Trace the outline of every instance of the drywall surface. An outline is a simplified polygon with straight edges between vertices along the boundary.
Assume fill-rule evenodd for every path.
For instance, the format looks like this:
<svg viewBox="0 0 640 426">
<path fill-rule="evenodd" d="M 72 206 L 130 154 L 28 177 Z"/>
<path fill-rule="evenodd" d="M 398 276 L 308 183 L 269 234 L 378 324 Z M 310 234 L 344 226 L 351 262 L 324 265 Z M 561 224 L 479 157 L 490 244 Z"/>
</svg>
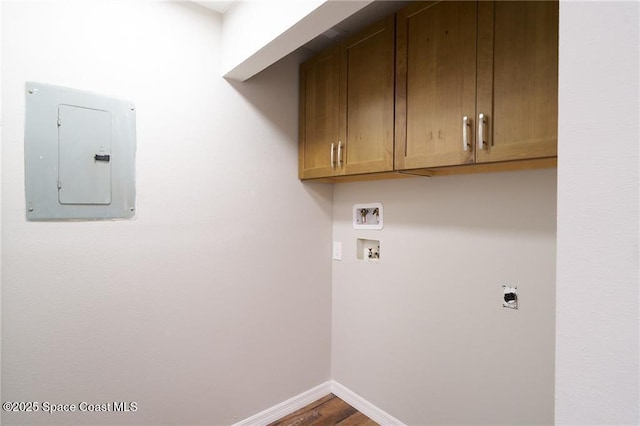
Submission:
<svg viewBox="0 0 640 426">
<path fill-rule="evenodd" d="M 2 295 L 2 273 L 1 275 L 2 267 L 2 228 L 1 224 L 2 214 L 2 192 L 0 188 L 0 305 L 1 307 Z M 2 103 L 0 100 L 0 178 L 2 175 L 2 136 L 3 132 L 2 130 L 4 121 L 2 111 Z M 2 341 L 1 337 L 2 317 L 0 312 L 0 366 L 2 365 Z M 0 98 L 2 93 L 2 82 L 1 49 L 0 52 Z M 2 398 L 2 392 L 1 381 L 2 373 L 0 368 L 0 401 L 5 401 Z M 2 13 L 3 7 L 2 2 L 0 2 L 0 22 L 2 22 Z M 0 29 L 0 46 L 2 46 L 2 32 Z M 1 184 L 1 178 L 0 180 L 0 186 Z"/>
<path fill-rule="evenodd" d="M 221 15 L 187 2 L 2 2 L 2 102 L 4 117 L 2 136 L 2 386 L 3 401 L 33 401 L 66 404 L 136 402 L 136 412 L 2 413 L 2 424 L 201 425 L 233 424 L 330 379 L 330 254 L 332 186 L 301 184 L 297 179 L 297 69 L 300 58 L 288 57 L 245 84 L 232 85 L 220 77 Z M 25 221 L 23 158 L 24 88 L 28 80 L 87 90 L 132 101 L 137 107 L 137 218 L 130 221 L 39 223 Z"/>
<path fill-rule="evenodd" d="M 639 174 L 639 97 L 640 7 L 638 2 L 560 2 L 558 222 L 556 400 L 556 424 L 640 424 L 639 292 L 638 209 Z"/>
<path fill-rule="evenodd" d="M 343 261 L 333 261 L 333 324 L 332 366 L 334 379 L 407 425 L 446 424 L 548 424 L 553 423 L 556 194 L 556 169 L 345 184 L 334 188 L 334 241 L 342 242 Z M 379 231 L 352 229 L 352 204 L 378 202 L 383 204 L 384 228 Z M 372 263 L 356 259 L 356 238 L 380 240 L 380 262 Z M 519 310 L 502 308 L 502 285 L 518 286 Z"/>
</svg>

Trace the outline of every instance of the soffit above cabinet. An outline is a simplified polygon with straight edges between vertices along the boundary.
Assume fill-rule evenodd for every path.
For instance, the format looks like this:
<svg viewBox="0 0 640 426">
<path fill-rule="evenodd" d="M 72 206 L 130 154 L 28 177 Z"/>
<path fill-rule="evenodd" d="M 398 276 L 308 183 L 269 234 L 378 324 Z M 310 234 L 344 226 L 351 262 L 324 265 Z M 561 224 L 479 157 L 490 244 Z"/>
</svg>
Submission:
<svg viewBox="0 0 640 426">
<path fill-rule="evenodd" d="M 412 1 L 392 1 L 376 0 L 371 3 L 359 11 L 348 17 L 336 25 L 328 29 L 303 45 L 303 48 L 316 52 L 323 50 L 336 42 L 348 36 L 359 32 L 368 26 L 394 13 L 408 5 Z"/>
<path fill-rule="evenodd" d="M 197 4 L 222 14 L 222 73 L 225 78 L 241 81 L 245 81 L 296 50 L 303 48 L 313 51 L 319 51 L 329 44 L 358 31 L 370 24 L 398 10 L 409 2 L 403 1 L 363 0 L 341 1 L 313 0 L 297 1 L 286 0 L 260 1 L 208 1 L 192 0 Z"/>
</svg>

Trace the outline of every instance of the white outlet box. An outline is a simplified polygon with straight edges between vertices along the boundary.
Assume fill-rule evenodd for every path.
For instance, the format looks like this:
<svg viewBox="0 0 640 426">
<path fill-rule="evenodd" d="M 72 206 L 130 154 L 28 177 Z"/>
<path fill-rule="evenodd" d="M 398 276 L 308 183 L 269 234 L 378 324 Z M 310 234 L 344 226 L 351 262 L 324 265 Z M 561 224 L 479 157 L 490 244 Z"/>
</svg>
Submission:
<svg viewBox="0 0 640 426">
<path fill-rule="evenodd" d="M 359 204 L 354 204 L 353 209 L 353 229 L 366 229 L 379 230 L 383 228 L 383 207 L 381 203 L 363 203 Z"/>
</svg>

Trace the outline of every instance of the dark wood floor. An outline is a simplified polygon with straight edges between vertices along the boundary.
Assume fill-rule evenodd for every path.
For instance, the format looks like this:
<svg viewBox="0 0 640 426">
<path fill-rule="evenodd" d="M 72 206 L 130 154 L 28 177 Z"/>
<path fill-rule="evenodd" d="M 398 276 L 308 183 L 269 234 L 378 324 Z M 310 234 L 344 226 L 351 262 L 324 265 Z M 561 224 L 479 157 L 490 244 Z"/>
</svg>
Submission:
<svg viewBox="0 0 640 426">
<path fill-rule="evenodd" d="M 378 426 L 378 424 L 355 409 L 339 398 L 332 394 L 330 394 L 277 421 L 270 424 L 269 426 L 328 426 L 332 425 L 347 426 Z"/>
</svg>

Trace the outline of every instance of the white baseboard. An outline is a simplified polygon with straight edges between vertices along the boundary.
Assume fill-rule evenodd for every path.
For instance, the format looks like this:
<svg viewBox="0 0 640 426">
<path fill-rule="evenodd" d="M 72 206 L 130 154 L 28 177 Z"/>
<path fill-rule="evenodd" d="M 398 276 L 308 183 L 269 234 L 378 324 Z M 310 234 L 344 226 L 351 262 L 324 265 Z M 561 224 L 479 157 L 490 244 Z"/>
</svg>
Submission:
<svg viewBox="0 0 640 426">
<path fill-rule="evenodd" d="M 288 415 L 325 396 L 332 393 L 374 421 L 383 426 L 405 426 L 402 422 L 377 407 L 341 384 L 333 380 L 326 382 L 259 413 L 235 424 L 232 426 L 265 426 Z"/>
<path fill-rule="evenodd" d="M 379 408 L 336 381 L 331 381 L 331 392 L 338 397 L 377 423 L 383 426 L 406 426 L 402 422 Z"/>
<path fill-rule="evenodd" d="M 241 421 L 232 426 L 265 426 L 288 415 L 305 406 L 331 393 L 331 382 L 328 381 L 272 407 L 265 410 L 255 415 Z"/>
</svg>

